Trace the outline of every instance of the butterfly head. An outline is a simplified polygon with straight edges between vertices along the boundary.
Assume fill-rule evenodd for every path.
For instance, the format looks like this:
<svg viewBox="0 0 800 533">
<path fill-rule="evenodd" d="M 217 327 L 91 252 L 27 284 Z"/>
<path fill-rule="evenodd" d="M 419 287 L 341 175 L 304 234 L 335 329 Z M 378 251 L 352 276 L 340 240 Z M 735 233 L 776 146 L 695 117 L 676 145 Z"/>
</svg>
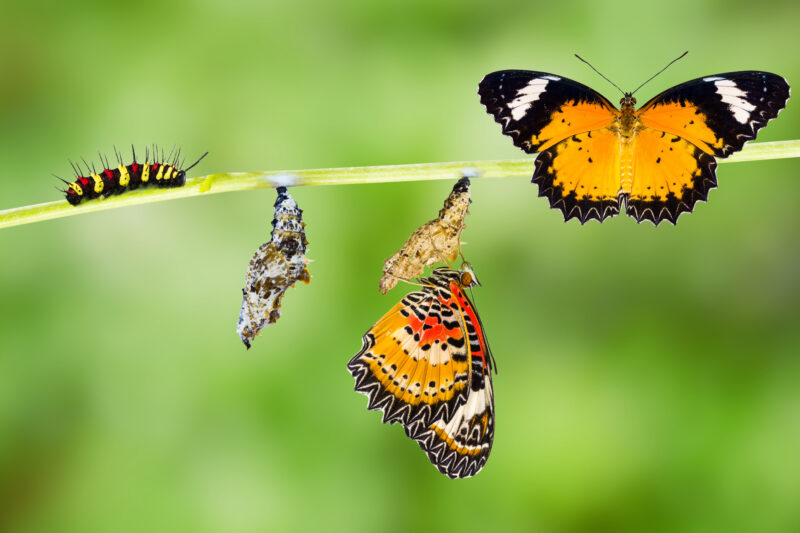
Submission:
<svg viewBox="0 0 800 533">
<path fill-rule="evenodd" d="M 470 264 L 466 261 L 462 264 L 459 281 L 463 287 L 470 288 L 474 286 L 479 286 L 481 285 L 476 276 Z"/>
<path fill-rule="evenodd" d="M 636 102 L 637 102 L 635 97 L 633 97 L 632 93 L 628 92 L 629 93 L 624 93 L 624 97 L 620 99 L 620 105 L 623 107 L 631 107 L 635 106 Z"/>
</svg>

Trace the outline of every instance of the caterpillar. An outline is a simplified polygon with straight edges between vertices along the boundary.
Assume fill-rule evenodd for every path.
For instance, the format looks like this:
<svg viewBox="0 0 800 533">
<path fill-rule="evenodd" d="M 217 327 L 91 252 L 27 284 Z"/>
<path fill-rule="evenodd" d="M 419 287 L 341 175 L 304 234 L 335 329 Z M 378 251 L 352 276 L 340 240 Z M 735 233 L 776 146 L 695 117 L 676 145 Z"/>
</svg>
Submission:
<svg viewBox="0 0 800 533">
<path fill-rule="evenodd" d="M 172 152 L 166 157 L 162 149 L 159 163 L 158 148 L 154 146 L 152 155 L 155 162 L 150 162 L 151 155 L 147 147 L 144 164 L 137 162 L 135 151 L 132 145 L 133 162 L 124 166 L 120 153 L 114 150 L 118 166 L 112 169 L 108 159 L 99 154 L 101 164 L 104 168 L 99 172 L 84 159 L 86 176 L 78 163 L 70 163 L 76 175 L 75 181 L 69 182 L 57 176 L 55 176 L 67 185 L 66 189 L 60 191 L 66 195 L 66 200 L 73 205 L 77 205 L 84 199 L 89 200 L 121 193 L 125 191 L 149 186 L 166 187 L 179 187 L 185 184 L 186 172 L 198 164 L 208 153 L 203 154 L 196 162 L 184 169 L 179 168 L 180 148 L 173 158 Z"/>
</svg>

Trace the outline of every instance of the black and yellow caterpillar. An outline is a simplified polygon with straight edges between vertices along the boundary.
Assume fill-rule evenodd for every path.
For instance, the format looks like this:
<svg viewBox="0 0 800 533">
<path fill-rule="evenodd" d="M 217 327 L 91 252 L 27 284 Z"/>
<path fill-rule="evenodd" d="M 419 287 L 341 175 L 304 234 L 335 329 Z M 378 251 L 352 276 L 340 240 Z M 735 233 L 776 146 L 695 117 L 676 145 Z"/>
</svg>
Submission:
<svg viewBox="0 0 800 533">
<path fill-rule="evenodd" d="M 100 155 L 101 164 L 104 168 L 100 172 L 95 171 L 94 166 L 84 161 L 87 176 L 83 174 L 80 164 L 71 163 L 76 175 L 75 181 L 69 182 L 62 180 L 67 185 L 67 189 L 62 191 L 66 194 L 67 201 L 73 205 L 78 205 L 82 201 L 119 194 L 125 191 L 149 186 L 164 187 L 179 187 L 184 185 L 186 180 L 186 172 L 199 163 L 208 153 L 203 154 L 196 162 L 183 170 L 179 168 L 180 149 L 174 158 L 171 153 L 166 158 L 163 150 L 158 157 L 158 147 L 153 148 L 153 154 L 154 163 L 150 161 L 149 147 L 146 151 L 144 164 L 137 162 L 135 151 L 132 146 L 133 162 L 127 166 L 123 164 L 121 156 L 115 149 L 115 153 L 118 164 L 117 168 L 110 168 L 109 162 Z M 162 161 L 172 161 L 167 163 Z"/>
</svg>

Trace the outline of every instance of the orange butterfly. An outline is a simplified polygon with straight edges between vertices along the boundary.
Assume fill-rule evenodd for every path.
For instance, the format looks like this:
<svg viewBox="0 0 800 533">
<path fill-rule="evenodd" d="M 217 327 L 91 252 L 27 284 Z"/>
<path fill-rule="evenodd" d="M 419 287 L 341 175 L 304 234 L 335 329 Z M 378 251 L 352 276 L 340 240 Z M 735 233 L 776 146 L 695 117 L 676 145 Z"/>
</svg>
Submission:
<svg viewBox="0 0 800 533">
<path fill-rule="evenodd" d="M 409 293 L 364 334 L 362 348 L 348 363 L 348 369 L 356 381 L 355 390 L 369 397 L 368 409 L 383 411 L 383 422 L 400 423 L 408 436 L 417 442 L 440 472 L 452 478 L 472 477 L 483 467 L 491 451 L 494 433 L 494 400 L 491 376 L 493 361 L 480 318 L 465 291 L 478 283 L 472 270 L 466 264 L 461 271 L 437 267 L 428 278 L 420 278 L 421 290 Z"/>
<path fill-rule="evenodd" d="M 717 186 L 715 157 L 725 157 L 737 151 L 784 108 L 790 92 L 789 84 L 779 75 L 757 71 L 732 72 L 702 77 L 668 89 L 636 110 L 634 92 L 624 92 L 620 111 L 607 99 L 592 89 L 575 81 L 548 73 L 518 70 L 506 70 L 488 74 L 479 85 L 480 100 L 518 147 L 529 153 L 538 153 L 532 182 L 539 185 L 539 195 L 549 198 L 551 207 L 561 209 L 566 220 L 577 218 L 583 223 L 592 218 L 601 221 L 619 213 L 621 200 L 626 206 L 626 213 L 638 221 L 649 220 L 657 226 L 663 219 L 675 224 L 680 213 L 691 212 L 697 200 L 707 200 L 709 190 Z"/>
</svg>

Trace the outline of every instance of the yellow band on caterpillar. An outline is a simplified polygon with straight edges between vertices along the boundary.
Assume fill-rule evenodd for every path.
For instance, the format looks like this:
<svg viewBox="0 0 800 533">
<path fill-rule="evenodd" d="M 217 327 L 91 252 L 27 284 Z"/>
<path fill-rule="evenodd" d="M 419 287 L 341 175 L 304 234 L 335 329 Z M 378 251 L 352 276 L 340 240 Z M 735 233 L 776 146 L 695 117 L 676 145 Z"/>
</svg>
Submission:
<svg viewBox="0 0 800 533">
<path fill-rule="evenodd" d="M 120 186 L 127 186 L 130 181 L 130 176 L 126 167 L 121 165 L 117 167 L 120 172 L 119 183 Z"/>
<path fill-rule="evenodd" d="M 103 182 L 102 178 L 97 174 L 94 173 L 90 175 L 94 181 L 94 191 L 95 193 L 99 193 L 103 192 L 104 185 Z"/>
</svg>

